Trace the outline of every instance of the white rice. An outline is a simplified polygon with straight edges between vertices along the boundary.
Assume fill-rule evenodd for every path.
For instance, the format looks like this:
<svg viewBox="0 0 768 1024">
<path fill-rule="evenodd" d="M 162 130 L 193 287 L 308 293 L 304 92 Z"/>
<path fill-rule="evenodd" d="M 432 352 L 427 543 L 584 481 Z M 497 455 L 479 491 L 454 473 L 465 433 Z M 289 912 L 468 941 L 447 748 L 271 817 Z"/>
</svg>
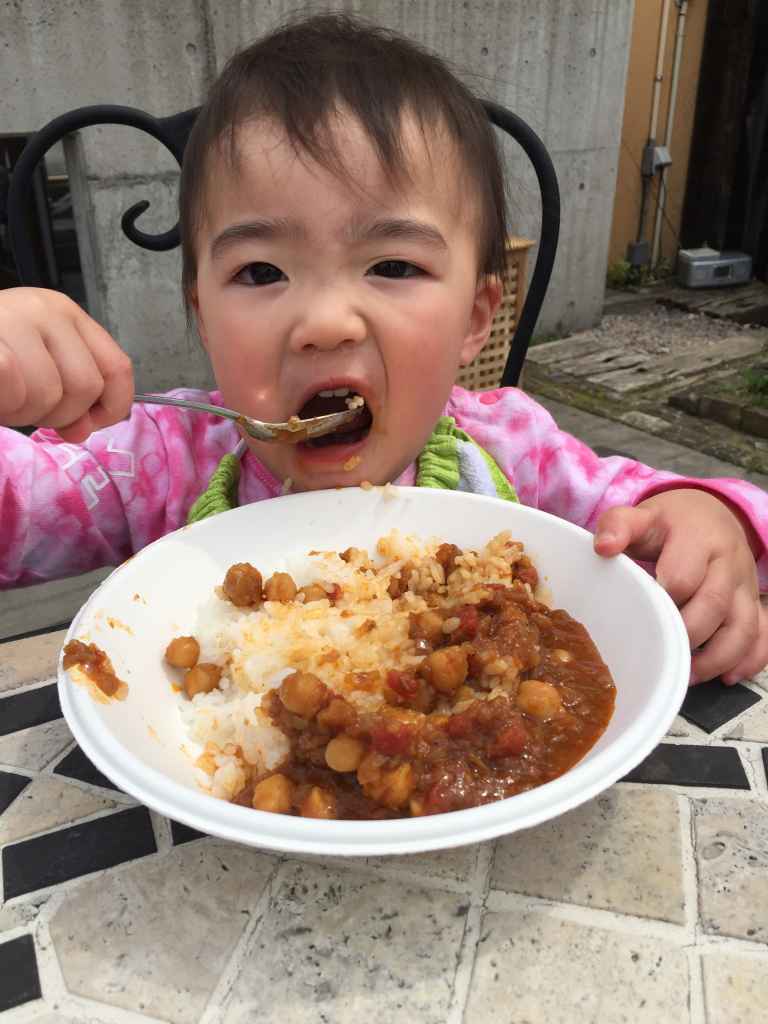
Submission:
<svg viewBox="0 0 768 1024">
<path fill-rule="evenodd" d="M 362 710 L 374 710 L 383 704 L 382 688 L 388 669 L 412 670 L 424 658 L 409 635 L 410 614 L 428 607 L 423 595 L 436 592 L 449 604 L 467 600 L 485 583 L 509 583 L 513 566 L 523 551 L 506 533 L 497 536 L 479 553 L 466 551 L 458 560 L 446 586 L 444 571 L 434 556 L 442 540 L 426 541 L 394 531 L 380 540 L 374 563 L 364 551 L 345 561 L 336 552 L 312 552 L 305 556 L 289 558 L 275 570 L 289 572 L 298 587 L 318 582 L 329 591 L 338 584 L 342 594 L 333 605 L 329 600 L 283 603 L 266 601 L 258 610 L 239 609 L 216 592 L 200 609 L 194 634 L 200 645 L 200 661 L 218 664 L 223 670 L 219 689 L 197 695 L 191 700 L 180 697 L 181 714 L 188 734 L 205 751 L 198 762 L 200 782 L 215 795 L 229 800 L 244 786 L 249 765 L 260 771 L 273 769 L 288 752 L 287 740 L 260 709 L 262 696 L 294 671 L 312 672 Z M 388 594 L 389 582 L 408 562 L 414 567 L 407 592 L 394 601 Z M 370 680 L 356 680 L 355 674 L 380 672 L 380 685 L 372 687 Z"/>
</svg>

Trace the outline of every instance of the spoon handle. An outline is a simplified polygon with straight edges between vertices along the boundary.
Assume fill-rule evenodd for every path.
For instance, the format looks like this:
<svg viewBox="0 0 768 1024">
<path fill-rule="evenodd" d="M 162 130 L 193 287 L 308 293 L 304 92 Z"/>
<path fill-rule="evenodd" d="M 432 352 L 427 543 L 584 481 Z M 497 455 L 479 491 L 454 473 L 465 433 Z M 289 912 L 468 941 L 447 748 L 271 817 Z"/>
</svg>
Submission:
<svg viewBox="0 0 768 1024">
<path fill-rule="evenodd" d="M 226 408 L 185 399 L 177 399 L 159 395 L 145 394 L 134 394 L 134 401 L 142 403 L 175 406 L 188 408 L 228 418 L 236 421 L 241 418 L 239 413 Z"/>
</svg>

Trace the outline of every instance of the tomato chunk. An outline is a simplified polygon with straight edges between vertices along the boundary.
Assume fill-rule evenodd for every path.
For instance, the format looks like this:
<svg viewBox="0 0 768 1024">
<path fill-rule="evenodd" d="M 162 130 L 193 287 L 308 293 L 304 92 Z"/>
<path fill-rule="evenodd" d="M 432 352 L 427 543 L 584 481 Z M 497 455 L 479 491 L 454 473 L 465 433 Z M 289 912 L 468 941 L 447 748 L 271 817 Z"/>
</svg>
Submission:
<svg viewBox="0 0 768 1024">
<path fill-rule="evenodd" d="M 529 737 L 526 729 L 521 719 L 515 719 L 499 731 L 489 745 L 488 750 L 488 757 L 495 758 L 517 756 L 523 752 Z"/>
<path fill-rule="evenodd" d="M 409 750 L 416 731 L 414 727 L 407 723 L 397 722 L 385 723 L 376 724 L 371 732 L 371 745 L 376 752 L 391 756 L 404 754 Z"/>
</svg>

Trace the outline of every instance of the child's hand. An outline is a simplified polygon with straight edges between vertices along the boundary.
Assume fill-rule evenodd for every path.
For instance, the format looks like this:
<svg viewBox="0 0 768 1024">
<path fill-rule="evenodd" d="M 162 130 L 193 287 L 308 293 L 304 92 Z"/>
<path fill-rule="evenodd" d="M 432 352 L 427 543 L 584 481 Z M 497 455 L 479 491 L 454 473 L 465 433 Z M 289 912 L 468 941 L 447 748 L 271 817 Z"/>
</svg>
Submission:
<svg viewBox="0 0 768 1024">
<path fill-rule="evenodd" d="M 605 557 L 624 552 L 636 559 L 656 562 L 657 579 L 680 608 L 693 649 L 704 648 L 693 656 L 691 680 L 692 684 L 720 675 L 727 684 L 755 675 L 768 661 L 768 610 L 760 603 L 753 548 L 757 543 L 749 527 L 729 505 L 706 492 L 690 488 L 681 488 L 657 494 L 634 507 L 618 507 L 603 513 L 597 525 L 594 550 Z"/>
<path fill-rule="evenodd" d="M 81 442 L 95 430 L 117 422 L 128 415 L 133 397 L 132 362 L 107 332 L 67 296 L 52 290 L 28 288 L 0 290 L 0 424 L 8 426 L 36 425 L 54 427 L 66 441 Z"/>
</svg>

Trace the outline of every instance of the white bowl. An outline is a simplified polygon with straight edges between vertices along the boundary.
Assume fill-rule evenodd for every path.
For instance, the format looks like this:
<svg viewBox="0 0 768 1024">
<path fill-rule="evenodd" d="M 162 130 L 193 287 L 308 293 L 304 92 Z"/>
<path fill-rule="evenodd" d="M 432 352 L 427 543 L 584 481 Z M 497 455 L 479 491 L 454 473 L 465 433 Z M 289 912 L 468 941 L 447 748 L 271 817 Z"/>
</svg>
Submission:
<svg viewBox="0 0 768 1024">
<path fill-rule="evenodd" d="M 417 488 L 348 489 L 288 496 L 236 509 L 173 533 L 148 546 L 109 575 L 75 618 L 66 636 L 94 642 L 109 655 L 117 675 L 130 686 L 126 700 L 99 703 L 59 665 L 59 692 L 64 715 L 77 741 L 93 763 L 121 789 L 162 814 L 207 833 L 262 848 L 316 854 L 345 855 L 404 854 L 463 845 L 530 827 L 558 815 L 595 796 L 637 765 L 664 737 L 686 693 L 690 665 L 689 640 L 676 606 L 651 577 L 624 555 L 606 560 L 594 554 L 590 533 L 544 512 L 482 496 Z M 373 549 L 377 540 L 393 528 L 425 538 L 434 537 L 463 546 L 480 547 L 503 528 L 524 543 L 557 607 L 562 607 L 587 628 L 612 673 L 617 689 L 615 712 L 603 736 L 579 763 L 558 779 L 514 797 L 472 809 L 431 816 L 370 822 L 313 820 L 252 810 L 213 798 L 198 788 L 187 738 L 162 654 L 172 637 L 193 632 L 197 611 L 234 562 L 250 561 L 266 573 L 282 568 L 285 558 L 314 549 L 341 550 L 351 545 Z"/>
</svg>

